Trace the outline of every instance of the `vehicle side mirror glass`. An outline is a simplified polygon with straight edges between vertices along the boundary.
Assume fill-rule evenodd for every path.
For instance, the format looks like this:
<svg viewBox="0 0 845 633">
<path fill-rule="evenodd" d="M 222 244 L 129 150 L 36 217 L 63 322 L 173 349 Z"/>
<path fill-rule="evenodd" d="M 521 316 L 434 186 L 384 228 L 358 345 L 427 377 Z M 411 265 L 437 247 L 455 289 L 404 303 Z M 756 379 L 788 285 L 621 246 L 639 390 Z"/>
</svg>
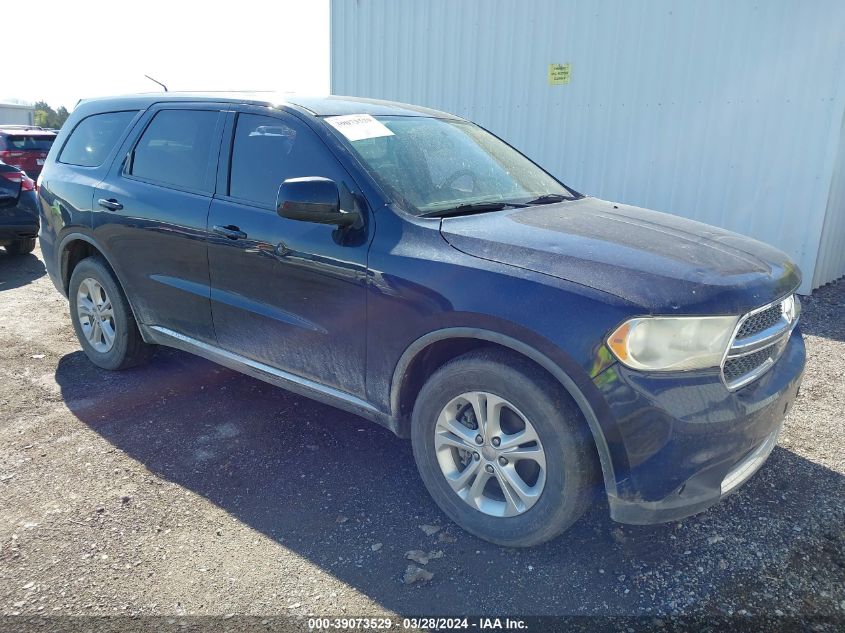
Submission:
<svg viewBox="0 0 845 633">
<path fill-rule="evenodd" d="M 20 179 L 20 172 L 8 172 L 9 174 L 17 177 L 17 179 L 8 179 L 5 177 L 7 172 L 0 172 L 0 208 L 14 206 L 17 204 L 22 188 L 22 183 Z"/>
<path fill-rule="evenodd" d="M 358 212 L 346 212 L 340 209 L 340 203 L 338 187 L 333 180 L 321 177 L 303 177 L 284 180 L 279 189 L 276 206 L 278 215 L 285 218 L 322 224 L 328 224 L 346 227 L 355 224 L 358 218 Z"/>
</svg>

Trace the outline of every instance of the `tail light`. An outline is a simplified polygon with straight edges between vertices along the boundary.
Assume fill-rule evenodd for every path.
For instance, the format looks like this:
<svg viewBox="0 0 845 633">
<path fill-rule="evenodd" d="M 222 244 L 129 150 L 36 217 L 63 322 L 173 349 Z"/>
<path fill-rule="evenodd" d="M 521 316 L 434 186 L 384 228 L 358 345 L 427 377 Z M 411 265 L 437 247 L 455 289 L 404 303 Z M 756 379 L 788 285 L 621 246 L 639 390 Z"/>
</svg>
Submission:
<svg viewBox="0 0 845 633">
<path fill-rule="evenodd" d="M 12 182 L 21 182 L 21 191 L 35 191 L 36 188 L 34 180 L 27 176 L 25 172 L 19 172 L 0 172 L 0 176 Z"/>
</svg>

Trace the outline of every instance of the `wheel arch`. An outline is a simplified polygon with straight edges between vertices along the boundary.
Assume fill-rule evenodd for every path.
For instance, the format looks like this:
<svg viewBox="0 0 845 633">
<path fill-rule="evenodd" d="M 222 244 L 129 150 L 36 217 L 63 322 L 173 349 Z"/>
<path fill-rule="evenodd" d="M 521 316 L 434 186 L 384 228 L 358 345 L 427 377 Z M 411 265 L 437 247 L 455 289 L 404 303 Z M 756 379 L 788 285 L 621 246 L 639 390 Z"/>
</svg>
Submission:
<svg viewBox="0 0 845 633">
<path fill-rule="evenodd" d="M 457 346 L 451 354 L 435 354 L 435 359 L 446 357 L 438 366 L 467 351 L 481 347 L 496 346 L 508 349 L 534 362 L 557 380 L 573 399 L 586 420 L 594 442 L 599 459 L 607 494 L 613 496 L 617 494 L 615 475 L 609 448 L 595 411 L 582 391 L 571 377 L 561 367 L 545 354 L 530 345 L 513 337 L 489 330 L 467 327 L 454 327 L 431 332 L 417 339 L 403 353 L 393 373 L 390 392 L 390 404 L 398 435 L 405 437 L 409 436 L 410 426 L 410 416 L 407 410 L 409 392 L 414 392 L 418 364 L 440 345 L 447 343 Z"/>
<path fill-rule="evenodd" d="M 69 285 L 73 270 L 78 263 L 87 257 L 98 256 L 102 258 L 116 278 L 118 283 L 123 291 L 135 319 L 143 335 L 145 330 L 138 318 L 138 313 L 122 279 L 104 250 L 91 236 L 83 233 L 74 232 L 64 236 L 60 241 L 57 251 L 58 257 L 59 276 L 65 295 L 69 297 Z"/>
<path fill-rule="evenodd" d="M 103 251 L 91 237 L 81 233 L 71 233 L 62 238 L 57 249 L 58 259 L 59 276 L 62 287 L 67 296 L 69 289 L 69 285 L 73 270 L 81 260 L 94 255 L 100 255 L 108 264 L 114 270 Z"/>
</svg>

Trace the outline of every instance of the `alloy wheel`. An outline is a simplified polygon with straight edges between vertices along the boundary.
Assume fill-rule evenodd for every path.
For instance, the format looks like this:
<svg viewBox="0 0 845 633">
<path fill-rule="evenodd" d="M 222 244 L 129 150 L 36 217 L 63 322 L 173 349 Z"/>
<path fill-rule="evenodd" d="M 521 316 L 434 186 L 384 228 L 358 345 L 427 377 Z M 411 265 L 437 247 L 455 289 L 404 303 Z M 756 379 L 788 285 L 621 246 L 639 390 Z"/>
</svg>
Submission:
<svg viewBox="0 0 845 633">
<path fill-rule="evenodd" d="M 500 517 L 514 517 L 527 511 L 540 499 L 546 480 L 546 457 L 540 438 L 532 424 L 512 403 L 492 393 L 473 391 L 456 396 L 442 409 L 435 426 L 434 446 L 441 471 L 449 485 L 463 501 L 485 514 Z"/>
<path fill-rule="evenodd" d="M 80 324 L 83 334 L 88 342 L 97 352 L 106 353 L 113 347 L 116 336 L 116 330 L 114 312 L 111 300 L 102 285 L 96 280 L 92 278 L 85 278 L 81 283 L 78 290 L 76 300 L 76 306 Z"/>
</svg>

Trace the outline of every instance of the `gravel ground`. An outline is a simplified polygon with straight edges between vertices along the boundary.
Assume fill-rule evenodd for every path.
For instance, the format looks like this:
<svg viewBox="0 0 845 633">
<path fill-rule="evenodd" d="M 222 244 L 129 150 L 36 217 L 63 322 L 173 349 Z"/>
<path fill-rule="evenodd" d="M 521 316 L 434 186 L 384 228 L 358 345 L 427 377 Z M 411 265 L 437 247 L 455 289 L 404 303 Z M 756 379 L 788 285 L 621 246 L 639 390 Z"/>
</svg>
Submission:
<svg viewBox="0 0 845 633">
<path fill-rule="evenodd" d="M 649 527 L 620 526 L 609 520 L 606 503 L 600 502 L 564 536 L 544 546 L 518 551 L 492 546 L 461 531 L 440 513 L 418 480 L 409 444 L 355 416 L 315 403 L 180 352 L 162 350 L 149 366 L 114 374 L 97 369 L 82 355 L 68 319 L 66 301 L 54 290 L 37 255 L 12 260 L 0 250 L 0 467 L 0 611 L 7 626 L 14 615 L 327 615 L 331 616 L 453 614 L 545 614 L 734 617 L 769 615 L 794 622 L 826 617 L 842 626 L 845 616 L 845 281 L 822 288 L 804 301 L 803 325 L 809 357 L 803 388 L 770 461 L 744 488 L 711 510 L 681 522 Z M 404 585 L 408 550 L 435 554 L 422 568 L 434 575 L 429 582 Z"/>
</svg>

